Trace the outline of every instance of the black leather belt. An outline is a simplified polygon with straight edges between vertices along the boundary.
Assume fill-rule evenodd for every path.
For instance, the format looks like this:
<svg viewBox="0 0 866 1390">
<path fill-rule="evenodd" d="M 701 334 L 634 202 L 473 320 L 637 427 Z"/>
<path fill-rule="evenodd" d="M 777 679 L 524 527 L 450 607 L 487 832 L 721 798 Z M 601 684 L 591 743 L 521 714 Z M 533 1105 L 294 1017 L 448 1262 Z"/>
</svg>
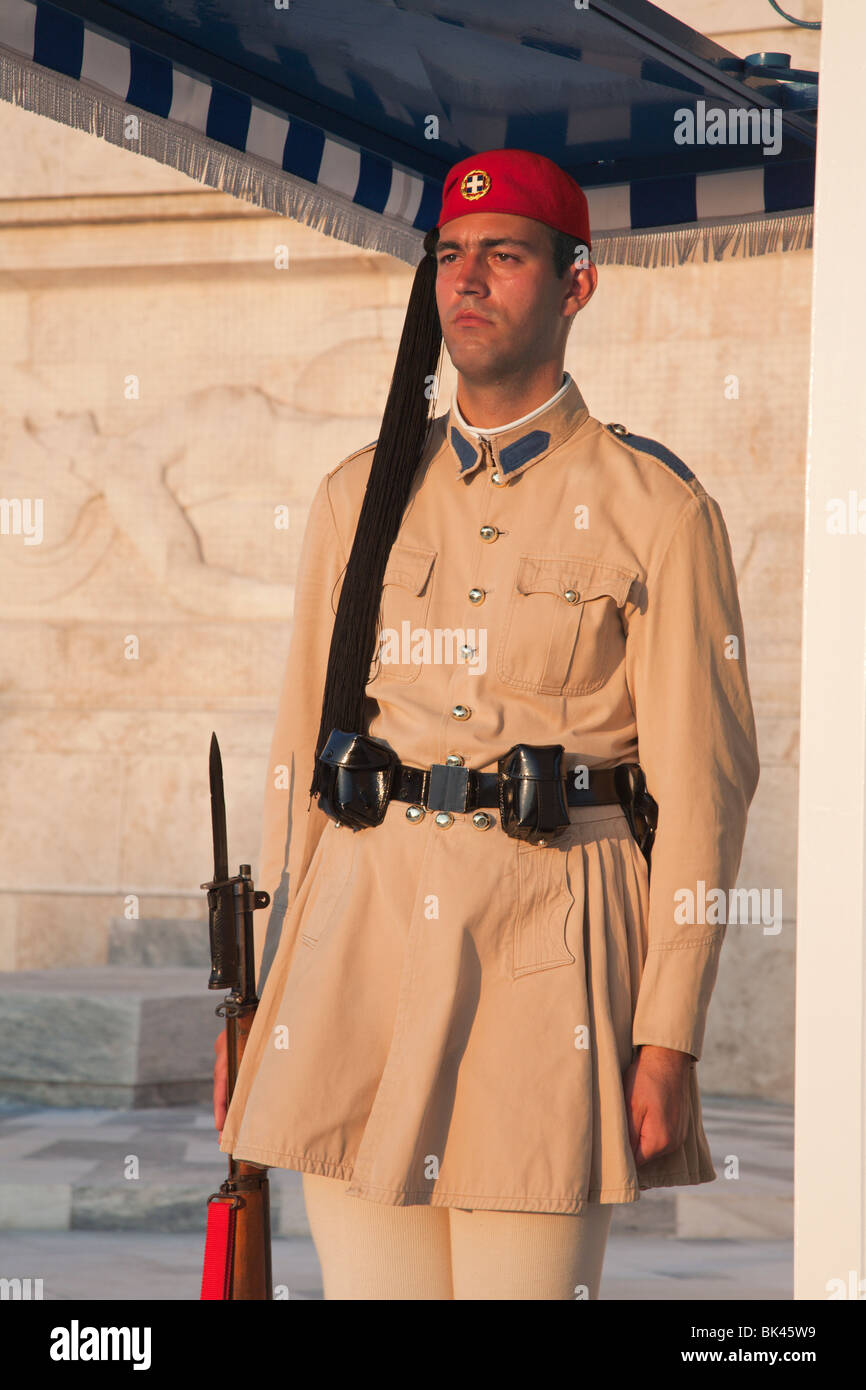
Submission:
<svg viewBox="0 0 866 1390">
<path fill-rule="evenodd" d="M 499 777 L 497 772 L 483 772 L 458 765 L 434 764 L 429 768 L 420 768 L 399 763 L 395 769 L 390 798 L 421 805 L 432 811 L 469 812 L 479 808 L 499 806 Z M 574 786 L 573 775 L 566 775 L 566 793 L 568 806 L 580 806 L 619 803 L 621 798 L 616 789 L 616 768 L 603 769 L 589 769 L 587 788 Z"/>
<path fill-rule="evenodd" d="M 630 827 L 648 863 L 659 810 L 646 788 L 645 777 L 639 763 L 623 763 L 607 769 L 585 769 L 588 786 L 575 786 L 576 767 L 565 768 L 563 745 L 514 744 L 497 761 L 497 772 L 483 772 L 457 764 L 435 763 L 427 769 L 404 764 L 387 744 L 366 734 L 334 728 L 316 761 L 320 776 L 317 792 L 320 808 L 335 821 L 361 830 L 382 824 L 390 799 L 412 803 L 426 810 L 449 813 L 440 823 L 452 823 L 451 813 L 473 812 L 485 807 L 498 807 L 502 828 L 511 837 L 544 846 L 565 831 L 569 825 L 568 806 L 621 805 Z"/>
</svg>

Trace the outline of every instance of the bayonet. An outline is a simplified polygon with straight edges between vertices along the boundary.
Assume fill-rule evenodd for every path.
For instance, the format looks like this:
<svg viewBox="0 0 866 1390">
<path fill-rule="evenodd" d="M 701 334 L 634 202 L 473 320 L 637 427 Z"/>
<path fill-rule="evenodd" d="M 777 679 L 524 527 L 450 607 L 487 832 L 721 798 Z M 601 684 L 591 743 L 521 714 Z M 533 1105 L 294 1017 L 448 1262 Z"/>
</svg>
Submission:
<svg viewBox="0 0 866 1390">
<path fill-rule="evenodd" d="M 209 988 L 230 990 L 215 1012 L 225 1019 L 228 1064 L 227 1099 L 231 1102 L 243 1053 L 258 1003 L 254 974 L 254 910 L 270 905 L 270 894 L 255 890 L 249 865 L 241 864 L 238 875 L 229 878 L 225 803 L 221 756 L 216 734 L 212 733 L 209 762 L 210 792 L 214 858 L 214 879 L 200 885 L 207 891 L 211 957 Z M 208 1200 L 208 1217 L 201 1299 L 249 1300 L 272 1299 L 269 1188 L 266 1167 L 229 1156 L 228 1178 Z"/>
</svg>

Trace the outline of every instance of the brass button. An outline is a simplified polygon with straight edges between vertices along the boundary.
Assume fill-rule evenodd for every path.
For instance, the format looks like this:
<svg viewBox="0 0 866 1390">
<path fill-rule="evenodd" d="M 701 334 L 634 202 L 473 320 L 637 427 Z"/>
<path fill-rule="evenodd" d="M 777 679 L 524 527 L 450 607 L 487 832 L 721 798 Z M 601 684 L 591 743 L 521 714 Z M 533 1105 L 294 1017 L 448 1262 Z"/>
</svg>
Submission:
<svg viewBox="0 0 866 1390">
<path fill-rule="evenodd" d="M 579 592 L 572 589 L 567 589 L 564 594 L 565 599 L 570 603 L 577 602 L 580 596 Z"/>
<path fill-rule="evenodd" d="M 473 814 L 472 823 L 476 828 L 484 830 L 489 829 L 493 822 L 492 817 L 483 811 L 478 811 Z"/>
<path fill-rule="evenodd" d="M 480 605 L 484 600 L 486 593 L 483 589 L 477 588 L 472 588 L 468 593 L 469 601 L 474 605 Z"/>
<path fill-rule="evenodd" d="M 500 475 L 497 471 L 491 473 L 490 477 L 493 484 L 497 486 L 503 485 L 507 480 Z"/>
<path fill-rule="evenodd" d="M 452 753 L 447 755 L 445 761 L 447 765 L 456 766 L 460 766 L 464 765 L 464 757 L 458 753 Z"/>
<path fill-rule="evenodd" d="M 623 436 L 628 435 L 629 431 L 625 426 L 619 423 L 610 423 L 607 427 L 614 433 L 619 436 Z"/>
<path fill-rule="evenodd" d="M 452 717 L 459 720 L 464 720 L 469 718 L 471 714 L 471 709 L 461 704 L 457 704 L 452 708 L 451 713 Z"/>
<path fill-rule="evenodd" d="M 490 542 L 495 541 L 500 533 L 498 528 L 494 526 L 485 524 L 481 526 L 479 534 L 482 540 L 486 542 Z"/>
<path fill-rule="evenodd" d="M 419 823 L 423 820 L 425 813 L 425 808 L 416 804 L 412 804 L 407 809 L 405 814 L 410 823 Z"/>
<path fill-rule="evenodd" d="M 452 813 L 445 811 L 439 811 L 435 817 L 435 823 L 441 827 L 449 827 L 453 822 L 454 818 Z"/>
</svg>

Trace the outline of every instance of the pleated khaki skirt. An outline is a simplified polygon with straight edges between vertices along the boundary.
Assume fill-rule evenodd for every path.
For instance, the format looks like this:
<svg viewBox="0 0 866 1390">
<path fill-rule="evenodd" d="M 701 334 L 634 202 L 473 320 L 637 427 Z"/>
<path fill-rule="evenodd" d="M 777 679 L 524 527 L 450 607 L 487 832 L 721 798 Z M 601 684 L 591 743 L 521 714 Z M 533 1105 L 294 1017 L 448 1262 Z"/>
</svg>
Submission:
<svg viewBox="0 0 866 1390">
<path fill-rule="evenodd" d="M 382 825 L 357 832 L 329 821 L 285 921 L 249 1040 L 220 1145 L 239 1158 L 348 1180 L 350 1194 L 389 1205 L 429 1204 L 474 1209 L 579 1213 L 587 1202 L 634 1203 L 644 1188 L 705 1183 L 716 1178 L 702 1124 L 696 1070 L 691 1068 L 689 1130 L 680 1149 L 636 1167 L 629 1140 L 622 1075 L 632 1059 L 632 1023 L 647 947 L 648 869 L 619 805 L 570 808 L 570 827 L 546 846 L 530 846 L 504 835 L 494 811 L 491 828 L 480 831 L 467 813 L 443 829 L 429 812 L 418 825 L 406 820 L 404 803 L 391 801 Z"/>
</svg>

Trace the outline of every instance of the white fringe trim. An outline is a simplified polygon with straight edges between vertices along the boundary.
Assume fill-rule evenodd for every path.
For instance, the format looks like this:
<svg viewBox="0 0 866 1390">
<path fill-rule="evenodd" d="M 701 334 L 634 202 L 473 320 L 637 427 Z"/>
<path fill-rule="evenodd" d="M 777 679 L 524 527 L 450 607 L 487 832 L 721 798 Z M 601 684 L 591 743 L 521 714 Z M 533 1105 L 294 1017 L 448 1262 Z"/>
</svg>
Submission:
<svg viewBox="0 0 866 1390">
<path fill-rule="evenodd" d="M 392 218 L 363 209 L 341 194 L 289 174 L 256 155 L 237 151 L 191 128 L 152 115 L 119 99 L 115 94 L 48 69 L 0 45 L 0 98 L 176 169 L 196 181 L 295 220 L 353 245 L 395 256 L 415 267 L 423 254 L 423 233 Z M 595 263 L 658 267 L 811 248 L 813 210 L 803 209 L 792 213 L 747 215 L 684 227 L 675 226 L 642 232 L 620 231 L 594 233 L 591 258 Z M 139 120 L 140 137 L 136 144 L 124 137 L 124 122 L 131 114 Z"/>
<path fill-rule="evenodd" d="M 709 262 L 738 257 L 746 258 L 770 253 L 810 249 L 813 241 L 813 213 L 811 208 L 781 213 L 758 213 L 681 227 L 655 229 L 645 232 L 618 232 L 593 234 L 592 260 L 598 264 L 608 263 L 652 267 L 676 266 L 691 262 Z"/>
<path fill-rule="evenodd" d="M 36 64 L 0 45 L 0 98 L 169 166 L 206 185 L 298 221 L 351 244 L 392 255 L 415 266 L 423 256 L 423 233 L 393 218 L 364 209 L 341 194 L 282 171 L 257 155 L 237 151 L 191 128 L 151 114 L 120 99 L 116 95 Z M 124 122 L 130 115 L 139 119 L 139 141 L 131 141 L 124 136 Z"/>
</svg>

